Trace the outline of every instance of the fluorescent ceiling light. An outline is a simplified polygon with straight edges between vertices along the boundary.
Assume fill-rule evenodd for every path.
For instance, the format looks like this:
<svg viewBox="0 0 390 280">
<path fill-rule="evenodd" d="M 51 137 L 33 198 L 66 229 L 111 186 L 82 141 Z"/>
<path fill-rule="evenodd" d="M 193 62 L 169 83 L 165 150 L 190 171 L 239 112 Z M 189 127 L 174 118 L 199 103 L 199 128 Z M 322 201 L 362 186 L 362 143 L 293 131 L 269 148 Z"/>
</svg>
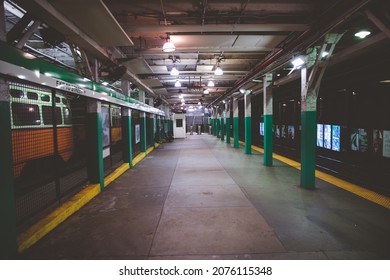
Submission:
<svg viewBox="0 0 390 280">
<path fill-rule="evenodd" d="M 173 66 L 172 71 L 171 69 L 170 75 L 174 76 L 178 76 L 179 75 L 179 71 L 177 70 L 176 66 Z"/>
<path fill-rule="evenodd" d="M 211 79 L 208 83 L 208 87 L 214 87 L 215 85 L 213 81 Z"/>
<path fill-rule="evenodd" d="M 216 75 L 223 75 L 223 71 L 221 67 L 218 65 L 214 73 Z"/>
<path fill-rule="evenodd" d="M 292 63 L 295 68 L 302 66 L 305 62 L 301 57 L 295 57 L 297 58 L 293 59 L 291 63 Z"/>
<path fill-rule="evenodd" d="M 174 86 L 177 87 L 181 87 L 181 84 L 179 80 L 176 81 Z"/>
<path fill-rule="evenodd" d="M 329 55 L 329 52 L 325 51 L 323 53 L 322 51 L 321 57 L 323 58 Z"/>
<path fill-rule="evenodd" d="M 171 52 L 175 51 L 175 46 L 171 41 L 170 42 L 168 38 L 167 40 L 164 44 L 163 47 L 163 51 L 166 52 Z"/>
<path fill-rule="evenodd" d="M 356 33 L 355 32 L 355 36 L 361 38 L 359 39 L 363 39 L 372 33 L 369 31 L 363 30 L 361 31 L 360 31 Z"/>
</svg>

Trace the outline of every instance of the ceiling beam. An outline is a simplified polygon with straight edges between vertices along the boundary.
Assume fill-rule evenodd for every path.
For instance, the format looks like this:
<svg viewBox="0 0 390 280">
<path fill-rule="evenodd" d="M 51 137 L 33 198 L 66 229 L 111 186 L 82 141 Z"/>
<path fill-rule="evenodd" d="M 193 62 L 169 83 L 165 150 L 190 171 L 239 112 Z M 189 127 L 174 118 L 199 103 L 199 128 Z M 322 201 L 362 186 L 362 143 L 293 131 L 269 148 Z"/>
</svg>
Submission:
<svg viewBox="0 0 390 280">
<path fill-rule="evenodd" d="M 275 32 L 286 32 L 305 31 L 310 27 L 305 24 L 232 24 L 207 24 L 203 26 L 201 25 L 167 25 L 169 26 L 161 25 L 127 25 L 123 22 L 121 22 L 125 31 L 130 36 L 136 37 L 156 34 L 164 34 L 168 33 L 170 34 L 193 33 L 199 34 L 216 33 L 236 34 L 241 32 L 257 34 L 260 32 L 271 34 Z"/>
</svg>

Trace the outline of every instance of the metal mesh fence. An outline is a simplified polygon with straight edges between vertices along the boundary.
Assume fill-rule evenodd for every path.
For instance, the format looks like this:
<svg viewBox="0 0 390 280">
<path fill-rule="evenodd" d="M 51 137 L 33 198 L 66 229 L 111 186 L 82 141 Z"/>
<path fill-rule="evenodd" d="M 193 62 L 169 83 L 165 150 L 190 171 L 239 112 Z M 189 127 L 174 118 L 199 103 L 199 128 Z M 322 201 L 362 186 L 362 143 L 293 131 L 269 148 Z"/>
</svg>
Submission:
<svg viewBox="0 0 390 280">
<path fill-rule="evenodd" d="M 11 117 L 13 166 L 17 222 L 20 227 L 33 217 L 43 213 L 45 209 L 62 202 L 66 196 L 77 191 L 87 183 L 85 148 L 85 125 L 86 103 L 84 98 L 39 86 L 22 83 L 11 82 L 9 86 Z"/>
</svg>

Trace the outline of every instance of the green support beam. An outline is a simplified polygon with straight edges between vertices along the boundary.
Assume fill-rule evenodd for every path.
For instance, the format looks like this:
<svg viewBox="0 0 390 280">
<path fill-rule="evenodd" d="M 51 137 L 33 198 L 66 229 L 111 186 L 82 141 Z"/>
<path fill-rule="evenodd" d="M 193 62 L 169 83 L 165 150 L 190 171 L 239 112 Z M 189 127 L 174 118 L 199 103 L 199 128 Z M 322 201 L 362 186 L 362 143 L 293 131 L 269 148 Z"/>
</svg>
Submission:
<svg viewBox="0 0 390 280">
<path fill-rule="evenodd" d="M 227 103 L 226 118 L 226 143 L 230 144 L 231 140 L 230 141 L 231 130 L 230 128 L 231 126 L 230 111 L 231 103 L 229 102 Z"/>
<path fill-rule="evenodd" d="M 251 145 L 252 147 L 252 127 L 251 108 L 251 97 L 250 93 L 246 93 L 244 96 L 245 110 L 245 118 L 244 122 L 245 134 L 245 141 L 244 150 L 245 154 L 251 154 L 252 152 Z"/>
<path fill-rule="evenodd" d="M 146 114 L 145 112 L 140 112 L 140 122 L 141 142 L 141 146 L 140 148 L 141 152 L 146 152 L 147 150 L 147 135 L 146 130 L 147 132 Z"/>
<path fill-rule="evenodd" d="M 318 51 L 317 48 L 313 48 L 307 57 L 307 64 L 301 68 L 301 178 L 300 182 L 302 187 L 308 189 L 315 189 L 315 172 L 316 150 L 316 121 L 317 99 L 322 78 L 325 72 L 327 65 L 337 43 L 341 38 L 343 34 L 326 34 L 321 50 Z M 311 63 L 313 66 L 308 78 L 307 76 L 307 68 Z M 322 55 L 326 50 L 328 54 L 325 56 Z"/>
<path fill-rule="evenodd" d="M 272 129 L 273 123 L 273 105 L 272 86 L 273 88 L 272 79 L 272 75 L 273 74 L 269 73 L 264 76 L 263 81 L 263 99 L 264 103 L 263 107 L 264 107 L 263 113 L 264 129 L 264 155 L 263 162 L 265 166 L 273 166 L 273 159 L 272 155 L 273 149 L 273 133 Z"/>
<path fill-rule="evenodd" d="M 132 137 L 132 124 L 131 113 L 131 109 L 125 108 L 123 106 L 122 111 L 122 132 L 123 152 L 123 158 L 124 162 L 128 163 L 131 168 L 133 165 L 132 160 L 133 156 Z"/>
<path fill-rule="evenodd" d="M 155 138 L 155 124 L 156 120 L 155 115 L 151 115 L 150 120 L 150 144 L 153 148 L 154 147 L 156 139 Z"/>
<path fill-rule="evenodd" d="M 87 169 L 89 181 L 94 184 L 99 184 L 102 191 L 104 188 L 104 182 L 103 159 L 103 151 L 102 140 L 103 134 L 102 129 L 101 102 L 93 99 L 87 99 L 87 116 L 86 120 L 87 130 Z"/>
<path fill-rule="evenodd" d="M 233 147 L 235 148 L 239 148 L 239 119 L 238 104 L 238 100 L 237 98 L 233 98 L 233 138 L 234 136 Z"/>
<path fill-rule="evenodd" d="M 220 131 L 221 141 L 224 141 L 225 126 L 224 121 L 224 116 L 225 115 L 221 114 L 220 123 L 221 121 Z"/>
</svg>

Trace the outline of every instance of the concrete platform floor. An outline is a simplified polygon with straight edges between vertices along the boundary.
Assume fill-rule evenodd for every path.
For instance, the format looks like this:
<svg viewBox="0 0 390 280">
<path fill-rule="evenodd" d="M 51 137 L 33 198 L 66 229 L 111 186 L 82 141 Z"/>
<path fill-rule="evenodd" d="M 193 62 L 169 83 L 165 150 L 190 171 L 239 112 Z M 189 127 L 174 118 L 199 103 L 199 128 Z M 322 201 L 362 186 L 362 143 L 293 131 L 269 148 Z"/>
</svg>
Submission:
<svg viewBox="0 0 390 280">
<path fill-rule="evenodd" d="M 22 255 L 22 259 L 390 259 L 390 211 L 320 180 L 316 182 L 316 190 L 306 190 L 299 187 L 299 171 L 276 160 L 273 167 L 263 167 L 263 155 L 255 152 L 251 155 L 245 155 L 242 148 L 236 149 L 210 135 L 189 135 L 185 140 L 176 139 L 173 143 L 163 144 L 135 167 L 129 170 L 89 203 L 29 249 Z"/>
</svg>

